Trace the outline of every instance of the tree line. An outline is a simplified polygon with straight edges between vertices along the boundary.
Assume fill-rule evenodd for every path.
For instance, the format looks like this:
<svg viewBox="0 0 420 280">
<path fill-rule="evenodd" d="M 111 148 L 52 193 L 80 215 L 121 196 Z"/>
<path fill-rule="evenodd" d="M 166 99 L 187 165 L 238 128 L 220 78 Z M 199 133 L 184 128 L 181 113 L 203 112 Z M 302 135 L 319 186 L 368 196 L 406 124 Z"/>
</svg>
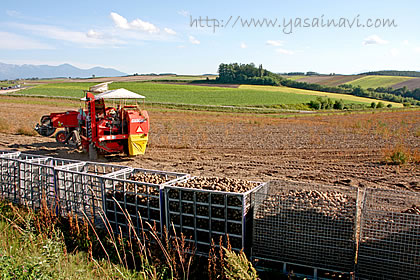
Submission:
<svg viewBox="0 0 420 280">
<path fill-rule="evenodd" d="M 369 72 L 361 73 L 361 75 L 375 75 L 392 76 L 399 76 L 416 77 L 420 77 L 420 72 L 416 71 L 406 71 L 388 70 L 385 70 L 381 71 L 373 71 Z"/>
</svg>

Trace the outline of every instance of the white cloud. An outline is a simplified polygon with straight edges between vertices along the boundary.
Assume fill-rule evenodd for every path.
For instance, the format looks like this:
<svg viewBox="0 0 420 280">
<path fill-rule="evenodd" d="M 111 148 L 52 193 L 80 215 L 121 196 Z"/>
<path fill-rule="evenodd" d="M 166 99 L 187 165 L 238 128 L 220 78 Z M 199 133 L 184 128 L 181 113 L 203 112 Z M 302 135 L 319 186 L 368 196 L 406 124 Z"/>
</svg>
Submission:
<svg viewBox="0 0 420 280">
<path fill-rule="evenodd" d="M 185 10 L 181 10 L 177 12 L 179 15 L 186 17 L 187 17 L 191 14 L 187 11 Z"/>
<path fill-rule="evenodd" d="M 266 43 L 268 45 L 278 47 L 283 46 L 283 42 L 279 40 L 267 40 Z"/>
<path fill-rule="evenodd" d="M 193 44 L 197 44 L 196 45 L 200 44 L 200 41 L 198 40 L 194 37 L 190 35 L 189 37 L 189 41 Z"/>
<path fill-rule="evenodd" d="M 103 38 L 103 35 L 100 33 L 96 31 L 91 29 L 92 30 L 90 30 L 86 33 L 87 37 L 91 38 L 95 38 L 99 39 Z"/>
<path fill-rule="evenodd" d="M 164 28 L 164 30 L 167 34 L 172 35 L 176 35 L 177 34 L 173 29 L 169 28 Z"/>
<path fill-rule="evenodd" d="M 364 39 L 363 44 L 364 45 L 372 45 L 376 44 L 381 45 L 386 44 L 389 42 L 381 38 L 377 35 L 371 35 Z"/>
<path fill-rule="evenodd" d="M 420 53 L 420 47 L 417 47 L 413 49 L 415 52 Z"/>
<path fill-rule="evenodd" d="M 240 48 L 244 49 L 248 47 L 247 46 L 244 42 L 241 42 L 240 47 Z"/>
<path fill-rule="evenodd" d="M 110 15 L 116 26 L 122 29 L 130 29 L 130 27 L 126 18 L 123 17 L 116 13 L 112 12 L 111 11 Z"/>
<path fill-rule="evenodd" d="M 2 39 L 2 43 L 0 45 L 0 49 L 20 50 L 37 49 L 55 49 L 51 46 L 16 34 L 15 34 L 7 32 L 1 32 L 0 30 L 0 38 Z"/>
<path fill-rule="evenodd" d="M 396 55 L 397 57 L 400 53 L 400 52 L 397 48 L 393 48 L 390 50 L 390 54 L 395 57 Z"/>
<path fill-rule="evenodd" d="M 280 48 L 278 48 L 277 50 L 276 48 L 276 52 L 281 54 L 292 55 L 296 52 L 293 51 Z"/>
<path fill-rule="evenodd" d="M 6 14 L 11 17 L 17 17 L 21 16 L 21 13 L 15 10 L 6 10 Z"/>
<path fill-rule="evenodd" d="M 140 19 L 136 19 L 130 22 L 127 21 L 127 19 L 120 15 L 114 12 L 110 13 L 111 18 L 117 27 L 126 30 L 135 30 L 147 32 L 153 34 L 153 33 L 157 33 L 161 30 L 157 27 L 153 24 L 149 22 L 144 21 Z"/>
<path fill-rule="evenodd" d="M 140 19 L 135 19 L 129 24 L 134 28 L 132 29 L 136 29 L 150 33 L 157 33 L 159 32 L 159 28 L 158 28 L 153 24 L 149 22 L 143 21 Z"/>
<path fill-rule="evenodd" d="M 402 44 L 406 46 L 408 46 L 409 45 L 409 41 L 407 40 L 403 40 Z"/>
<path fill-rule="evenodd" d="M 48 25 L 38 25 L 20 24 L 16 23 L 12 25 L 27 31 L 30 31 L 34 34 L 52 39 L 69 42 L 82 45 L 86 47 L 91 47 L 109 45 L 118 45 L 126 43 L 118 39 L 110 38 L 106 38 L 99 33 L 93 30 L 89 30 L 88 32 L 73 31 L 54 26 Z"/>
</svg>

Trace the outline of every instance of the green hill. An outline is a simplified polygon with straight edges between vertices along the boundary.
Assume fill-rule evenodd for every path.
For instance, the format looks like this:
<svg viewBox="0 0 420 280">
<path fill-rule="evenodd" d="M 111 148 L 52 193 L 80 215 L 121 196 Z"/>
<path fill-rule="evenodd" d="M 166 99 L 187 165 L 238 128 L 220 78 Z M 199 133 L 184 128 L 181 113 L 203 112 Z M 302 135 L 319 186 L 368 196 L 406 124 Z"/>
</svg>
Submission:
<svg viewBox="0 0 420 280">
<path fill-rule="evenodd" d="M 391 76 L 384 76 L 376 75 L 378 76 L 371 75 L 373 76 L 365 76 L 355 80 L 346 83 L 344 84 L 349 84 L 355 86 L 360 86 L 365 89 L 369 88 L 386 87 L 384 88 L 391 87 L 396 84 L 407 81 L 413 79 L 413 77 Z"/>
</svg>

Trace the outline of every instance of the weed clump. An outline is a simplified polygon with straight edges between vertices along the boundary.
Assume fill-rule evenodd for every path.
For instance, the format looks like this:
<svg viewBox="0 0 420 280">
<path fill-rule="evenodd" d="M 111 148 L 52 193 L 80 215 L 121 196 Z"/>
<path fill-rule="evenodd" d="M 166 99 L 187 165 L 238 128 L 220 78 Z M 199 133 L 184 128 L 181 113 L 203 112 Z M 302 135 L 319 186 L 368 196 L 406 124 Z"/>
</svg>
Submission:
<svg viewBox="0 0 420 280">
<path fill-rule="evenodd" d="M 114 234 L 105 215 L 101 214 L 105 228 L 96 228 L 93 222 L 84 213 L 82 218 L 70 212 L 65 215 L 53 205 L 49 205 L 43 200 L 38 211 L 18 206 L 0 200 L 0 273 L 2 279 L 175 279 L 258 279 L 254 268 L 243 253 L 237 254 L 232 251 L 228 240 L 226 248 L 220 243 L 218 255 L 213 247 L 208 259 L 200 259 L 195 256 L 194 244 L 188 241 L 188 237 L 182 234 L 177 235 L 174 226 L 170 232 L 165 228 L 162 235 L 157 231 L 156 226 L 148 223 L 142 224 L 140 229 L 136 228 L 126 210 L 119 206 L 127 221 L 126 230 L 119 229 L 120 234 Z"/>
<path fill-rule="evenodd" d="M 22 128 L 18 128 L 16 133 L 19 135 L 32 136 L 36 136 L 37 134 L 34 129 L 25 127 L 20 127 Z"/>
<path fill-rule="evenodd" d="M 411 150 L 407 148 L 401 144 L 399 144 L 394 147 L 389 149 L 385 149 L 384 156 L 382 163 L 386 164 L 397 165 L 402 165 L 406 164 L 410 162 L 417 164 L 420 162 L 418 153 L 415 151 Z"/>
</svg>

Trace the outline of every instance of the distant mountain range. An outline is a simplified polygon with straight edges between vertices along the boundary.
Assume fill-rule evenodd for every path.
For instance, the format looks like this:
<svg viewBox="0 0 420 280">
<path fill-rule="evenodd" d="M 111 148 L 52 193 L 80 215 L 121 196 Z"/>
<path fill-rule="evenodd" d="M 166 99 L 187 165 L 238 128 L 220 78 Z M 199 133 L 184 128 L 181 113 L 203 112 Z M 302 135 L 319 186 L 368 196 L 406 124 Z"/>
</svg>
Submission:
<svg viewBox="0 0 420 280">
<path fill-rule="evenodd" d="M 56 78 L 60 77 L 83 78 L 88 78 L 94 75 L 97 77 L 106 77 L 123 76 L 127 75 L 127 74 L 111 68 L 96 67 L 88 69 L 81 69 L 76 67 L 69 64 L 64 64 L 56 66 L 42 65 L 31 65 L 27 64 L 21 65 L 10 64 L 0 63 L 0 80 L 7 80 L 31 78 Z"/>
</svg>

